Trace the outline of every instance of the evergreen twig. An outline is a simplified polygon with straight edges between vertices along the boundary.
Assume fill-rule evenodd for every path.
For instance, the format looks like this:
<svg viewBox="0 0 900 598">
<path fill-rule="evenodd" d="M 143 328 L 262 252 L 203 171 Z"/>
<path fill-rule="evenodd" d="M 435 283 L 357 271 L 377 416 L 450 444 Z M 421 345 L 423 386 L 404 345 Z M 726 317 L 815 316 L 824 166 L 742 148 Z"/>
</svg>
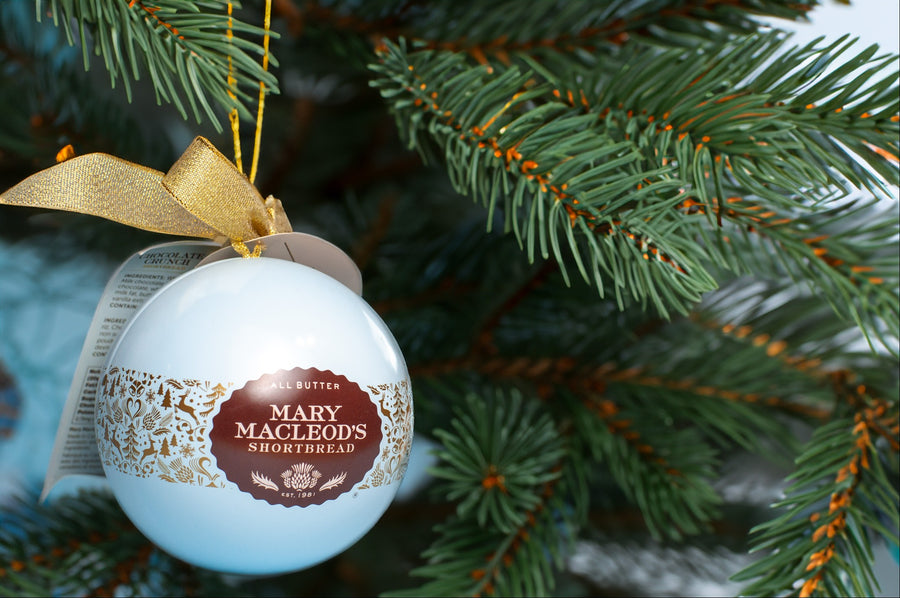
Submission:
<svg viewBox="0 0 900 598">
<path fill-rule="evenodd" d="M 270 93 L 278 93 L 278 82 L 273 74 L 265 70 L 253 55 L 263 56 L 262 45 L 246 37 L 264 35 L 262 28 L 228 16 L 226 0 L 206 0 L 201 3 L 167 0 L 112 2 L 99 8 L 92 0 L 65 2 L 61 0 L 36 0 L 36 16 L 41 20 L 43 3 L 55 26 L 63 28 L 71 45 L 76 39 L 68 24 L 74 22 L 77 28 L 77 38 L 82 50 L 85 71 L 89 66 L 89 55 L 91 51 L 103 57 L 112 87 L 121 77 L 127 96 L 131 100 L 131 81 L 140 79 L 142 73 L 149 74 L 158 102 L 173 103 L 185 119 L 189 112 L 199 122 L 204 115 L 220 131 L 222 115 L 237 107 L 242 118 L 253 118 L 246 105 L 254 99 L 248 90 L 258 90 L 261 81 Z M 235 85 L 229 85 L 229 73 L 235 78 Z M 273 67 L 278 65 L 276 59 L 270 56 Z M 229 30 L 236 34 L 230 38 L 226 35 Z M 231 2 L 239 8 L 240 2 Z"/>
</svg>

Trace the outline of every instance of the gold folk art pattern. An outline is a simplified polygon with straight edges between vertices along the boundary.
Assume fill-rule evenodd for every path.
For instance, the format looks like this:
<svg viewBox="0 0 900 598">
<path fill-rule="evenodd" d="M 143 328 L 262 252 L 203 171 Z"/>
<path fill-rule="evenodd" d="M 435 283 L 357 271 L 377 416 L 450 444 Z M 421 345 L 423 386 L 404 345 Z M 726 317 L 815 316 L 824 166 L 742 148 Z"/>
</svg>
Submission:
<svg viewBox="0 0 900 598">
<path fill-rule="evenodd" d="M 218 405 L 233 385 L 192 379 L 177 380 L 137 370 L 114 367 L 104 373 L 100 383 L 102 400 L 97 402 L 96 413 L 98 449 L 104 466 L 141 478 L 157 478 L 168 482 L 210 487 L 224 488 L 227 481 L 225 476 L 213 463 L 209 433 Z M 404 380 L 396 383 L 368 386 L 370 397 L 379 409 L 383 437 L 381 453 L 359 488 L 377 487 L 401 480 L 407 467 L 413 428 L 412 400 L 409 380 Z"/>
<path fill-rule="evenodd" d="M 98 444 L 102 464 L 124 473 L 144 478 L 156 477 L 169 482 L 211 487 L 225 487 L 226 478 L 221 472 L 213 467 L 208 434 L 217 405 L 230 386 L 192 379 L 177 380 L 136 370 L 111 368 L 101 378 L 101 394 L 107 400 L 98 402 L 96 415 Z"/>
<path fill-rule="evenodd" d="M 390 484 L 402 480 L 407 468 L 413 434 L 414 417 L 410 384 L 407 379 L 396 383 L 368 386 L 370 395 L 378 406 L 381 419 L 384 442 L 381 454 L 375 465 L 358 488 L 362 489 Z"/>
</svg>

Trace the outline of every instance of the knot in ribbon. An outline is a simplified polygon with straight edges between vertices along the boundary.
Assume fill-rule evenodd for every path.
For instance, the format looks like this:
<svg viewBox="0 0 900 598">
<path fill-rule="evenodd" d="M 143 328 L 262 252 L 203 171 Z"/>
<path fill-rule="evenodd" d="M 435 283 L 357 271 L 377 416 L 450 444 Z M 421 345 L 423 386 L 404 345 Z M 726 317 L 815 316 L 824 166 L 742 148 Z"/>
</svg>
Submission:
<svg viewBox="0 0 900 598">
<path fill-rule="evenodd" d="M 279 200 L 271 196 L 265 200 L 248 179 L 204 137 L 197 137 L 166 174 L 104 153 L 93 153 L 73 158 L 34 174 L 0 195 L 0 204 L 54 209 L 98 216 L 144 230 L 182 236 L 200 237 L 241 244 L 245 241 L 276 233 L 292 232 L 292 228 Z"/>
</svg>

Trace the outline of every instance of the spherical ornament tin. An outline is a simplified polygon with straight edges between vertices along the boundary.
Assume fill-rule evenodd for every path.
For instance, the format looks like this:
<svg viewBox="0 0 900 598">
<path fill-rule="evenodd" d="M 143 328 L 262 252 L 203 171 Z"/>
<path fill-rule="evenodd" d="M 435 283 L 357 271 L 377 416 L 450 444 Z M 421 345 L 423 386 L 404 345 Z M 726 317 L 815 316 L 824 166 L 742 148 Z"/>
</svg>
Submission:
<svg viewBox="0 0 900 598">
<path fill-rule="evenodd" d="M 176 557 L 205 568 L 240 574 L 279 574 L 315 565 L 350 547 L 376 523 L 395 496 L 405 470 L 412 439 L 413 419 L 411 390 L 404 358 L 386 325 L 360 297 L 324 273 L 290 261 L 262 257 L 216 261 L 185 273 L 156 292 L 128 323 L 110 353 L 98 390 L 96 428 L 99 451 L 110 487 L 127 516 L 153 542 Z"/>
</svg>

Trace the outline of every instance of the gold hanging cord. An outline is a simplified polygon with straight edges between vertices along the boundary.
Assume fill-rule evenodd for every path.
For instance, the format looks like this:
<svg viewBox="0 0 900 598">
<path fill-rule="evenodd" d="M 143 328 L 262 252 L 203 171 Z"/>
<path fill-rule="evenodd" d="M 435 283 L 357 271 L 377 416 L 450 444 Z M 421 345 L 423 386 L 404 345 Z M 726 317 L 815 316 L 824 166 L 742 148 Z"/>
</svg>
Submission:
<svg viewBox="0 0 900 598">
<path fill-rule="evenodd" d="M 260 80 L 259 85 L 258 103 L 253 152 L 250 171 L 248 178 L 251 183 L 255 182 L 261 145 L 262 124 L 265 104 L 266 87 L 264 82 Z M 239 117 L 237 108 L 233 108 L 229 114 L 229 118 L 233 136 L 235 163 L 239 171 L 243 172 Z M 262 64 L 263 70 L 267 71 L 269 63 L 269 49 L 271 18 L 271 0 L 266 0 L 265 7 L 263 47 L 264 51 Z M 234 91 L 237 82 L 234 76 L 232 58 L 228 56 L 228 77 L 229 95 L 232 100 L 236 102 L 236 95 Z M 232 24 L 233 5 L 230 1 L 227 6 L 228 16 L 228 24 L 227 37 L 230 43 L 233 38 Z"/>
</svg>

